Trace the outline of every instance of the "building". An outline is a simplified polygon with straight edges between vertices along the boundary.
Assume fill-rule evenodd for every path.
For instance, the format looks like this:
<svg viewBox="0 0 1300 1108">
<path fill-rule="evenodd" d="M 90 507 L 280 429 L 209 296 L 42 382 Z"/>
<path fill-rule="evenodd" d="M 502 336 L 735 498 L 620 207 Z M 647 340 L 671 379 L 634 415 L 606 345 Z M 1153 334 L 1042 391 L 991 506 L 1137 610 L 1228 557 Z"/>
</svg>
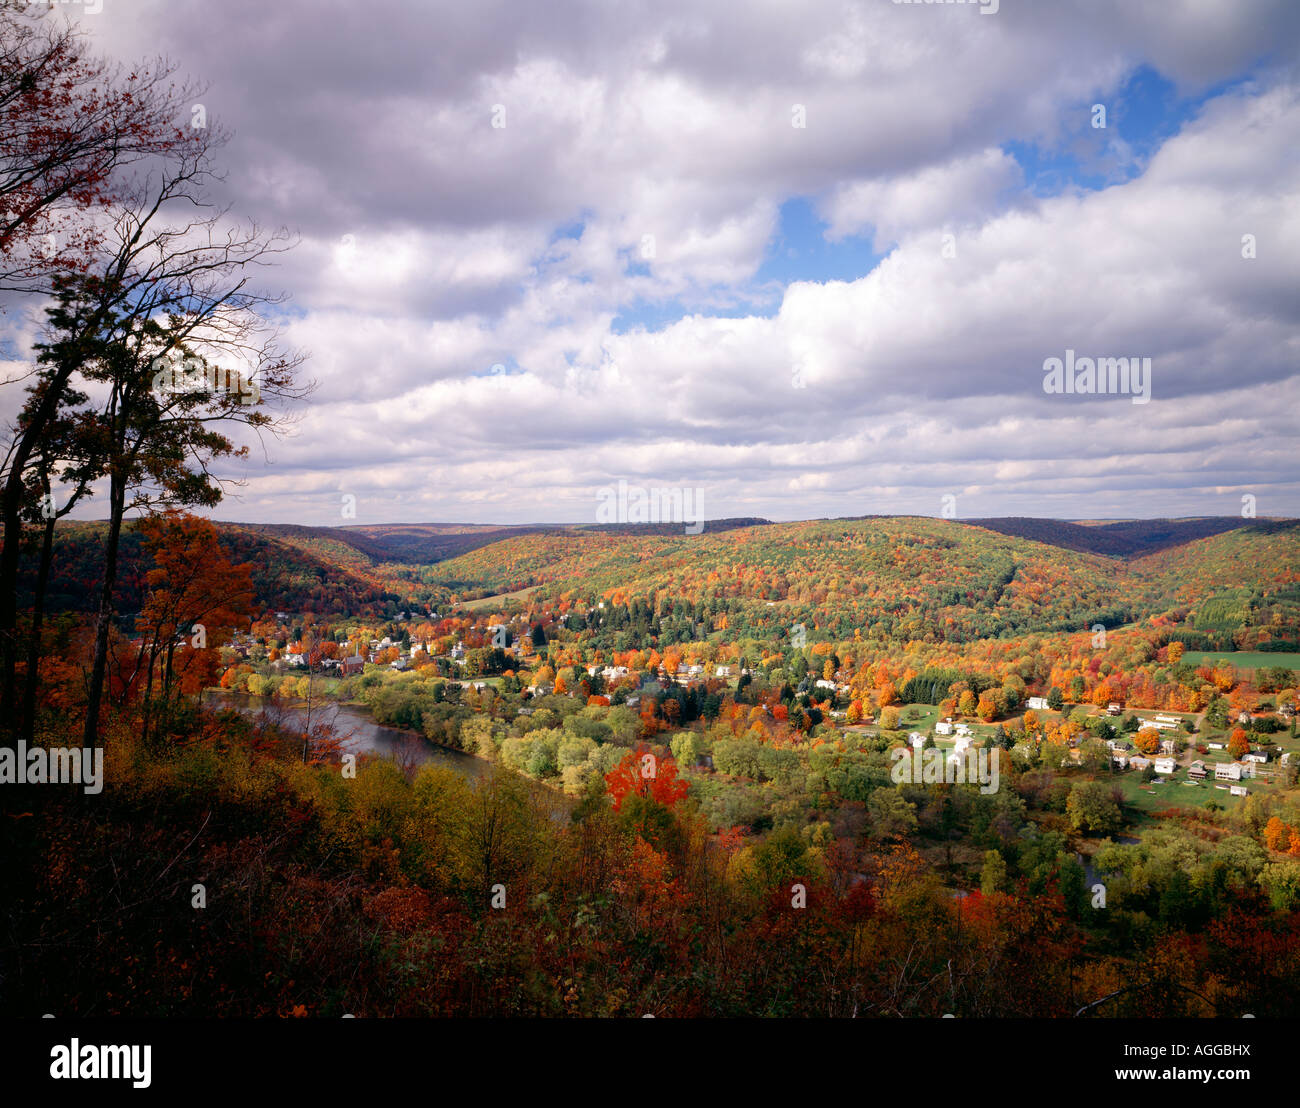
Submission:
<svg viewBox="0 0 1300 1108">
<path fill-rule="evenodd" d="M 1030 710 L 1041 711 L 1049 710 L 1049 706 L 1046 698 L 1040 697 L 1031 697 L 1028 701 L 1028 707 Z"/>
<path fill-rule="evenodd" d="M 1219 763 L 1215 765 L 1215 779 L 1219 780 L 1240 781 L 1242 776 L 1242 768 L 1240 763 L 1233 762 L 1231 763 Z"/>
<path fill-rule="evenodd" d="M 359 653 L 342 659 L 342 672 L 345 677 L 348 676 L 363 673 L 365 664 L 365 657 Z"/>
<path fill-rule="evenodd" d="M 1113 716 L 1119 715 L 1122 711 L 1122 706 L 1118 703 L 1112 702 L 1108 704 L 1107 710 L 1107 714 Z"/>
<path fill-rule="evenodd" d="M 1141 754 L 1129 756 L 1128 763 L 1129 768 L 1142 770 L 1152 765 L 1151 760 Z"/>
<path fill-rule="evenodd" d="M 1189 778 L 1199 781 L 1204 780 L 1207 776 L 1207 770 L 1204 761 L 1197 759 L 1190 764 L 1188 772 Z"/>
<path fill-rule="evenodd" d="M 954 727 L 950 718 L 935 724 L 935 731 L 937 735 L 949 736 L 953 733 Z"/>
<path fill-rule="evenodd" d="M 1176 765 L 1175 760 L 1171 757 L 1164 757 L 1155 759 L 1154 766 L 1156 773 L 1168 775 L 1175 772 Z"/>
<path fill-rule="evenodd" d="M 1230 795 L 1243 797 L 1248 795 L 1248 790 L 1245 786 L 1235 785 L 1229 787 Z"/>
</svg>

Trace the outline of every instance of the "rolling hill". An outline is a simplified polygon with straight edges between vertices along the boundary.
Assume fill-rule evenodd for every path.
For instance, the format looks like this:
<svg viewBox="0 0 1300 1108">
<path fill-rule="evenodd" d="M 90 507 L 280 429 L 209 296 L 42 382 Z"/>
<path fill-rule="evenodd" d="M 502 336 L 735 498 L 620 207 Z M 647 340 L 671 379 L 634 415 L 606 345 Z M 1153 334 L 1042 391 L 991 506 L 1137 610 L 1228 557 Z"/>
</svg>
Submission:
<svg viewBox="0 0 1300 1108">
<path fill-rule="evenodd" d="M 1159 519 L 1088 523 L 1025 517 L 1008 517 L 961 520 L 970 525 L 1067 549 L 1125 558 L 1137 557 L 1184 544 L 1209 536 L 1250 526 L 1252 521 L 1233 516 L 1180 519 Z"/>
</svg>

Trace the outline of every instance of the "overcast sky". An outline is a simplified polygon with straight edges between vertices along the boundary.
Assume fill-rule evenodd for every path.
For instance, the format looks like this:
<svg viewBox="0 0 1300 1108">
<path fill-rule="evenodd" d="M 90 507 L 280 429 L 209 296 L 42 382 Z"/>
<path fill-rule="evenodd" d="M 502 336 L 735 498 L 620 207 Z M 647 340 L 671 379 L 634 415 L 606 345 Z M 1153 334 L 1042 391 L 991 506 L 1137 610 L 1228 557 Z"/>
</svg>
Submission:
<svg viewBox="0 0 1300 1108">
<path fill-rule="evenodd" d="M 307 373 L 320 383 L 293 434 L 237 470 L 248 484 L 214 513 L 219 519 L 308 523 L 593 521 L 602 485 L 699 488 L 705 515 L 792 519 L 875 513 L 941 514 L 948 495 L 958 517 L 1028 515 L 1070 518 L 1237 514 L 1248 492 L 1262 515 L 1300 515 L 1300 66 L 1300 5 L 1291 0 L 1002 1 L 995 14 L 973 4 L 650 2 L 191 0 L 103 0 L 103 11 L 79 17 L 102 49 L 127 59 L 164 53 L 205 86 L 204 110 L 235 133 L 224 155 L 233 210 L 302 236 L 272 281 L 293 297 L 284 337 L 311 352 Z M 1074 356 L 1151 358 L 1150 398 L 1046 394 L 1044 361 Z M 356 520 L 342 518 L 344 496 L 355 496 Z"/>
</svg>

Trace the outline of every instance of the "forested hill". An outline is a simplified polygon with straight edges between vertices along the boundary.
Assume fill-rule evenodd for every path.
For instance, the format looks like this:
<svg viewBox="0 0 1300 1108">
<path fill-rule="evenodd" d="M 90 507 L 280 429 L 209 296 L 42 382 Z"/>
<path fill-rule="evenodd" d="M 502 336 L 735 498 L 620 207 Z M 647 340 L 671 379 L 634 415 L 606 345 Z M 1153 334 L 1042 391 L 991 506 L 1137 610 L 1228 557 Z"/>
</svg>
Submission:
<svg viewBox="0 0 1300 1108">
<path fill-rule="evenodd" d="M 961 520 L 966 524 L 1071 550 L 1128 558 L 1136 557 L 1189 543 L 1199 539 L 1252 525 L 1255 521 L 1235 516 L 1180 519 L 1147 519 L 1087 524 L 1060 520 L 1025 517 L 1007 517 Z"/>
<path fill-rule="evenodd" d="M 770 524 L 696 536 L 624 535 L 584 532 L 511 538 L 430 568 L 424 579 L 463 594 L 505 593 L 540 584 L 546 596 L 572 595 L 621 603 L 631 597 L 670 596 L 702 601 L 720 612 L 718 621 L 735 633 L 740 623 L 751 636 L 783 636 L 797 623 L 848 637 L 856 630 L 886 638 L 971 638 L 1045 630 L 1077 630 L 1099 621 L 1116 626 L 1141 610 L 1131 589 L 1108 560 L 922 516 Z"/>
<path fill-rule="evenodd" d="M 1260 521 L 1128 561 L 1044 543 L 961 522 L 918 517 L 868 517 L 791 523 L 731 520 L 733 526 L 688 536 L 676 527 L 584 528 L 503 528 L 436 524 L 357 528 L 217 524 L 220 537 L 235 560 L 252 562 L 259 608 L 322 614 L 391 615 L 400 610 L 539 588 L 538 600 L 565 596 L 590 600 L 671 597 L 708 603 L 717 629 L 761 636 L 784 635 L 798 622 L 830 634 L 956 640 L 1118 625 L 1174 611 L 1192 620 L 1203 603 L 1213 608 L 1199 617 L 1222 640 L 1277 614 L 1300 587 L 1300 523 Z M 102 567 L 102 522 L 59 525 L 49 600 L 51 610 L 92 611 Z M 122 548 L 119 612 L 136 612 L 146 566 L 136 528 L 128 524 Z M 1289 606 L 1279 620 L 1292 624 Z"/>
<path fill-rule="evenodd" d="M 323 529 L 216 524 L 221 541 L 235 562 L 250 562 L 260 608 L 325 613 L 383 613 L 391 611 L 399 599 L 376 569 L 369 555 L 332 533 L 319 534 Z M 57 528 L 47 605 L 51 611 L 92 611 L 98 602 L 99 583 L 102 578 L 104 540 L 107 524 L 102 522 L 63 523 Z M 126 522 L 119 552 L 118 613 L 127 614 L 139 611 L 146 573 L 152 567 L 135 523 Z M 20 580 L 20 592 L 30 593 L 32 580 Z"/>
</svg>

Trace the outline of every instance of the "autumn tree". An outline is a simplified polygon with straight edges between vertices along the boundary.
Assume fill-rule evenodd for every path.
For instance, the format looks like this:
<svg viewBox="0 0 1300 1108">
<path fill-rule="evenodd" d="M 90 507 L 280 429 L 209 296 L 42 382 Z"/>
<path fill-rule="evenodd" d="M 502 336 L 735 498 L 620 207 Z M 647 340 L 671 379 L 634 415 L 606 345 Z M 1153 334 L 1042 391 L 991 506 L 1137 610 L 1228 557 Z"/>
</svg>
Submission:
<svg viewBox="0 0 1300 1108">
<path fill-rule="evenodd" d="M 993 721 L 999 713 L 1001 706 L 994 694 L 990 690 L 980 694 L 976 708 L 976 712 L 980 719 L 986 723 Z"/>
<path fill-rule="evenodd" d="M 1076 782 L 1071 788 L 1067 799 L 1066 812 L 1071 826 L 1077 830 L 1102 834 L 1110 834 L 1118 830 L 1122 823 L 1122 815 L 1109 786 L 1101 781 Z"/>
<path fill-rule="evenodd" d="M 0 4 L 0 291 L 22 293 L 47 292 L 52 275 L 83 267 L 98 247 L 103 217 L 126 193 L 125 171 L 147 157 L 170 152 L 190 139 L 180 121 L 198 95 L 197 88 L 170 83 L 176 68 L 163 60 L 126 67 L 98 58 L 87 49 L 85 35 L 74 25 L 58 22 L 37 4 Z"/>
<path fill-rule="evenodd" d="M 1142 727 L 1137 732 L 1134 739 L 1135 746 L 1142 754 L 1149 755 L 1157 753 L 1160 749 L 1160 733 L 1155 727 Z"/>
<path fill-rule="evenodd" d="M 142 160 L 170 157 L 188 147 L 200 147 L 221 136 L 215 128 L 183 129 L 177 119 L 195 99 L 196 89 L 171 83 L 174 68 L 163 61 L 126 70 L 91 56 L 76 28 L 55 25 L 37 6 L 0 5 L 0 291 L 22 295 L 53 293 L 72 275 L 85 276 L 96 270 L 109 278 L 106 287 L 122 280 L 121 253 L 111 234 L 113 211 L 138 193 L 140 177 L 129 174 Z M 76 365 L 69 361 L 43 376 L 13 433 L 0 476 L 0 522 L 5 540 L 0 551 L 0 715 L 10 727 L 20 718 L 15 708 L 15 670 L 19 648 L 16 599 L 25 507 L 31 492 L 31 467 L 40 465 L 41 444 L 51 436 L 60 411 L 66 409 Z M 93 328 L 99 319 L 92 311 L 88 324 Z"/>
<path fill-rule="evenodd" d="M 250 564 L 232 565 L 211 522 L 174 510 L 144 523 L 145 545 L 155 563 L 146 576 L 148 591 L 143 610 L 136 624 L 142 639 L 136 666 L 144 675 L 142 734 L 148 739 L 152 722 L 162 723 L 176 690 L 195 695 L 210 681 L 220 661 L 220 650 L 234 629 L 249 622 L 255 601 Z M 155 680 L 159 695 L 154 696 Z"/>
<path fill-rule="evenodd" d="M 614 769 L 605 775 L 607 790 L 614 802 L 615 811 L 619 810 L 630 795 L 645 796 L 670 809 L 688 793 L 687 782 L 678 779 L 676 762 L 670 757 L 660 757 L 653 754 L 647 744 L 639 743 L 635 749 L 627 753 Z"/>
</svg>

